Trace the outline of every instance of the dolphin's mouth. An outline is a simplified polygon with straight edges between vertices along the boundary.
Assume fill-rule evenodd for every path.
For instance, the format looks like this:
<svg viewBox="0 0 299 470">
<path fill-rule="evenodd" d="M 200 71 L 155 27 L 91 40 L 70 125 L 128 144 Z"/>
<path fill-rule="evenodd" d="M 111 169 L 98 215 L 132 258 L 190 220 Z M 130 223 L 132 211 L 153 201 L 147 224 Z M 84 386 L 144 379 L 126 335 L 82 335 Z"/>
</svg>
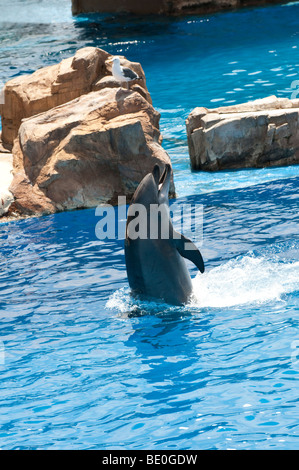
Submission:
<svg viewBox="0 0 299 470">
<path fill-rule="evenodd" d="M 163 194 L 168 195 L 169 188 L 171 175 L 171 166 L 168 164 L 166 164 L 163 171 L 161 175 L 160 174 L 160 169 L 158 165 L 156 164 L 152 172 L 155 181 L 159 194 Z"/>
<path fill-rule="evenodd" d="M 163 186 L 164 185 L 168 175 L 169 175 L 170 178 L 171 168 L 169 164 L 166 164 L 163 172 L 159 180 L 159 184 L 158 186 L 159 192 Z"/>
</svg>

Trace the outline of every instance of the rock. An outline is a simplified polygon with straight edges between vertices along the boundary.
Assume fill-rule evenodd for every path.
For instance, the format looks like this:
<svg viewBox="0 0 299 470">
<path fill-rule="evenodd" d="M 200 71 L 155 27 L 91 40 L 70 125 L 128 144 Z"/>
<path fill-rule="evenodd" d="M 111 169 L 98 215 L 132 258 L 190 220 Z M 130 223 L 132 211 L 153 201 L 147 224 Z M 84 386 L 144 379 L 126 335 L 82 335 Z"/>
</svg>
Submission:
<svg viewBox="0 0 299 470">
<path fill-rule="evenodd" d="M 177 15 L 196 14 L 204 14 L 227 9 L 232 9 L 249 6 L 274 3 L 286 3 L 290 0 L 153 0 L 149 2 L 137 0 L 106 0 L 72 0 L 72 10 L 73 14 L 93 12 L 127 12 L 140 15 L 149 14 Z"/>
<path fill-rule="evenodd" d="M 116 203 L 119 195 L 127 196 L 128 203 L 142 178 L 152 169 L 155 163 L 161 164 L 170 163 L 170 158 L 160 145 L 161 139 L 159 128 L 159 114 L 145 98 L 135 91 L 111 87 L 94 91 L 47 111 L 23 120 L 13 149 L 14 159 L 14 179 L 10 188 L 15 198 L 15 208 L 22 214 L 45 214 L 58 211 L 92 207 L 107 203 Z M 172 182 L 170 195 L 174 196 L 174 186 Z"/>
<path fill-rule="evenodd" d="M 169 155 L 162 149 L 159 128 L 159 114 L 154 110 L 141 65 L 121 57 L 121 64 L 133 70 L 144 79 L 129 83 L 130 90 L 123 89 L 111 74 L 111 55 L 98 48 L 88 47 L 77 51 L 75 56 L 64 60 L 59 64 L 41 69 L 30 75 L 19 77 L 8 82 L 4 88 L 4 103 L 0 104 L 0 112 L 2 116 L 2 141 L 0 149 L 7 151 L 14 141 L 13 154 L 13 178 L 8 195 L 0 208 L 0 215 L 9 210 L 20 215 L 48 214 L 58 211 L 97 206 L 102 203 L 116 203 L 118 195 L 127 196 L 129 202 L 139 182 L 153 167 L 155 163 L 170 163 Z M 176 193 L 172 180 L 171 197 Z M 7 185 L 1 191 L 9 189 Z"/>
<path fill-rule="evenodd" d="M 97 91 L 108 87 L 115 88 L 119 88 L 120 84 L 113 76 L 105 76 L 99 80 L 93 85 L 92 89 L 93 91 Z M 130 85 L 130 89 L 139 93 L 151 104 L 152 104 L 152 100 L 150 95 L 146 88 L 146 87 L 143 86 L 136 83 L 131 83 Z"/>
<path fill-rule="evenodd" d="M 59 64 L 43 68 L 29 75 L 23 75 L 6 82 L 4 89 L 4 103 L 0 105 L 0 114 L 2 118 L 2 140 L 4 145 L 11 147 L 17 135 L 22 119 L 41 113 L 72 100 L 91 91 L 99 89 L 97 84 L 105 77 L 111 74 L 111 65 L 108 61 L 112 56 L 105 51 L 94 47 L 87 47 L 77 51 L 74 56 L 64 60 Z M 151 103 L 145 80 L 138 80 L 138 85 L 134 81 L 131 86 L 135 86 L 135 90 L 140 92 Z M 123 56 L 120 63 L 135 70 L 138 75 L 144 77 L 144 73 L 140 64 L 128 61 Z M 104 86 L 116 86 L 109 79 Z"/>
<path fill-rule="evenodd" d="M 279 166 L 299 163 L 299 129 L 298 125 L 299 111 L 299 99 L 292 100 L 273 96 L 234 106 L 220 107 L 215 109 L 195 108 L 188 117 L 186 123 L 189 151 L 192 169 L 212 171 L 226 169 L 233 169 L 255 167 Z"/>
<path fill-rule="evenodd" d="M 0 154 L 7 153 L 11 154 L 11 148 L 10 150 L 3 144 L 1 136 L 1 131 L 0 134 Z"/>
<path fill-rule="evenodd" d="M 12 155 L 7 153 L 0 153 L 0 217 L 7 213 L 10 207 L 14 200 L 13 196 L 9 189 L 11 182 L 13 178 L 12 172 L 13 168 L 13 163 L 12 165 L 13 160 Z"/>
</svg>

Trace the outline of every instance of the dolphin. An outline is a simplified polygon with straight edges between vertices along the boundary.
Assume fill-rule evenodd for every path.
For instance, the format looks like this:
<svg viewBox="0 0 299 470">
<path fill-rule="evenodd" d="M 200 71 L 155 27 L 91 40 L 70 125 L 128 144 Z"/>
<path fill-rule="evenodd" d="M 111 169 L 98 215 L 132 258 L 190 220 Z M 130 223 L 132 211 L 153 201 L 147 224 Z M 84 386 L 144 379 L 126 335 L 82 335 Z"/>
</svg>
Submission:
<svg viewBox="0 0 299 470">
<path fill-rule="evenodd" d="M 161 175 L 159 166 L 155 165 L 153 171 L 144 177 L 135 191 L 129 207 L 126 225 L 125 246 L 125 257 L 128 280 L 133 295 L 159 299 L 174 305 L 182 305 L 187 303 L 192 293 L 192 281 L 184 259 L 188 259 L 196 265 L 200 272 L 204 272 L 204 262 L 201 254 L 193 242 L 175 230 L 170 217 L 169 206 L 169 189 L 171 177 L 171 166 L 167 163 Z M 155 209 L 157 216 L 154 223 L 152 215 Z M 165 236 L 165 227 L 166 227 L 169 235 Z"/>
</svg>

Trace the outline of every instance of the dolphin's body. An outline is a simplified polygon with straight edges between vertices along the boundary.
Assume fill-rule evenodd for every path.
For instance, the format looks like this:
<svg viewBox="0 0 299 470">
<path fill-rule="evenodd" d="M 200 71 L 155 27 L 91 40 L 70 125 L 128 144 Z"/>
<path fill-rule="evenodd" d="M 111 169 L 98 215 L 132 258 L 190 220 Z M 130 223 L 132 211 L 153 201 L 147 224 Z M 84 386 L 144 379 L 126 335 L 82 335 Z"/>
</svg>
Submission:
<svg viewBox="0 0 299 470">
<path fill-rule="evenodd" d="M 171 174 L 171 165 L 166 165 L 163 173 L 160 178 L 160 171 L 159 166 L 155 165 L 153 172 L 146 175 L 141 182 L 135 192 L 129 208 L 126 227 L 125 256 L 128 279 L 133 294 L 161 299 L 170 304 L 181 305 L 187 303 L 192 292 L 192 284 L 190 275 L 183 257 L 192 261 L 203 274 L 204 264 L 201 254 L 195 245 L 188 239 L 174 230 L 168 210 L 163 210 L 158 220 L 157 231 L 153 226 L 151 216 L 152 208 L 158 206 L 168 209 L 168 197 Z M 146 236 L 142 238 L 136 238 L 136 226 L 141 232 L 146 226 Z M 165 240 L 161 226 L 163 222 L 169 232 L 169 237 Z M 145 209 L 136 216 L 136 204 L 142 205 Z M 193 249 L 186 249 L 187 243 Z M 157 236 L 152 237 L 154 231 Z M 144 218 L 139 218 L 142 213 Z"/>
</svg>

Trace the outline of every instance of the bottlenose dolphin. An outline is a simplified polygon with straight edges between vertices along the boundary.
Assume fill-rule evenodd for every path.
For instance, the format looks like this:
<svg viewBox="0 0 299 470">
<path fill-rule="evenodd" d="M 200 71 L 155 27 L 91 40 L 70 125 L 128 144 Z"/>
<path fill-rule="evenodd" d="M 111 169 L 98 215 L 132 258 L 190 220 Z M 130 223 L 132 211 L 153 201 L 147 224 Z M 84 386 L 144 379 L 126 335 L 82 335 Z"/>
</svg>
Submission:
<svg viewBox="0 0 299 470">
<path fill-rule="evenodd" d="M 168 196 L 171 176 L 171 165 L 166 165 L 161 177 L 159 166 L 155 165 L 153 171 L 144 177 L 135 192 L 128 210 L 125 241 L 125 257 L 128 279 L 132 294 L 161 299 L 170 304 L 179 305 L 187 303 L 192 292 L 192 282 L 184 258 L 191 260 L 203 274 L 204 264 L 201 254 L 195 245 L 183 235 L 175 231 L 170 217 Z M 165 227 L 167 228 L 169 236 L 165 238 Z M 136 237 L 136 232 L 141 235 Z M 162 210 L 157 211 L 157 207 Z"/>
</svg>

